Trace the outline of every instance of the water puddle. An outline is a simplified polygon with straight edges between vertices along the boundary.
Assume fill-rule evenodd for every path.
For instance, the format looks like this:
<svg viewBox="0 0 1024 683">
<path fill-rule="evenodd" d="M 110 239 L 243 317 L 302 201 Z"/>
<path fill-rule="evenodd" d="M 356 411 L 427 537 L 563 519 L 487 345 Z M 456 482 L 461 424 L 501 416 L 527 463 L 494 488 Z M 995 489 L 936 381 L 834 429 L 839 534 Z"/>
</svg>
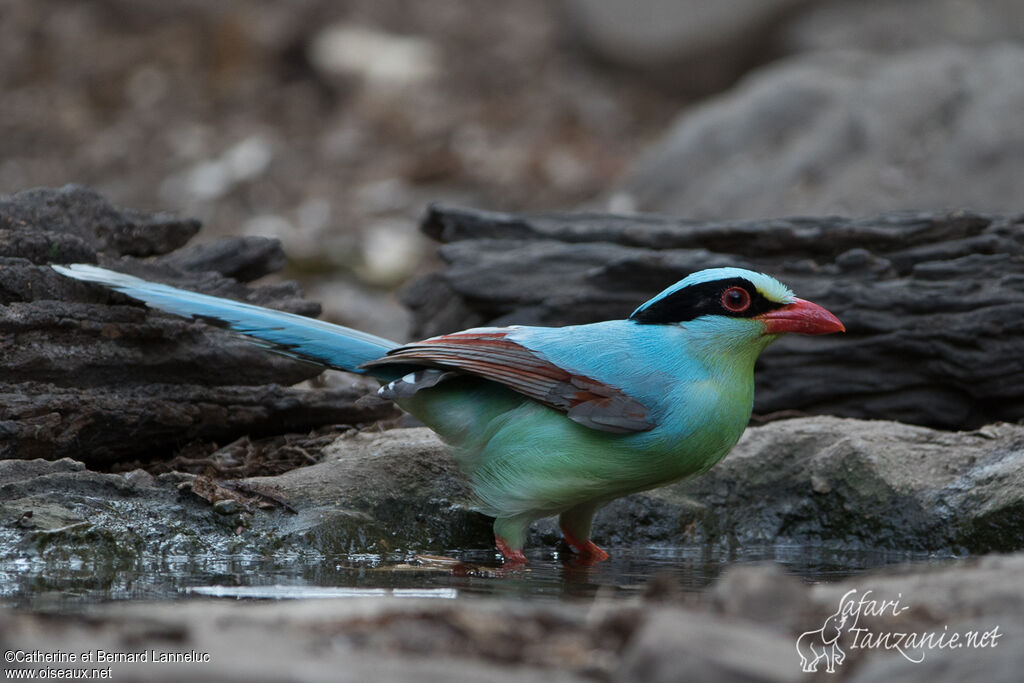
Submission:
<svg viewBox="0 0 1024 683">
<path fill-rule="evenodd" d="M 550 600 L 629 596 L 641 591 L 655 575 L 669 575 L 687 592 L 705 590 L 729 565 L 772 560 L 810 582 L 834 581 L 873 568 L 909 561 L 924 562 L 950 559 L 920 553 L 839 550 L 815 547 L 778 545 L 730 550 L 702 547 L 611 548 L 612 559 L 593 566 L 581 566 L 569 555 L 541 549 L 528 552 L 530 563 L 524 570 L 505 570 L 492 550 L 461 551 L 432 556 L 407 553 L 266 559 L 251 557 L 172 557 L 138 562 L 131 566 L 94 566 L 82 563 L 39 562 L 23 559 L 0 563 L 0 604 L 58 610 L 77 605 L 115 600 L 173 600 L 203 598 L 258 599 L 343 598 L 371 596 L 448 598 L 476 596 Z"/>
</svg>

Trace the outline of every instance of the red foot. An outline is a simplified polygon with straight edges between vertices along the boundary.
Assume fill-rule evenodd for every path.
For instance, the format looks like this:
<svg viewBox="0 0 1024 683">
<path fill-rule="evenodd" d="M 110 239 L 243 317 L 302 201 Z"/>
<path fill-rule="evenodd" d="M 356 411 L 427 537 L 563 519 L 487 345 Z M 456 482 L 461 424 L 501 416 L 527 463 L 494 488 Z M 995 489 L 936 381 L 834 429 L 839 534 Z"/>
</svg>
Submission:
<svg viewBox="0 0 1024 683">
<path fill-rule="evenodd" d="M 586 564 L 591 564 L 607 560 L 609 557 L 608 553 L 603 550 L 589 539 L 585 541 L 581 542 L 563 527 L 562 532 L 566 541 L 576 554 L 579 561 Z"/>
<path fill-rule="evenodd" d="M 504 562 L 505 566 L 514 567 L 521 567 L 527 564 L 527 559 L 521 549 L 511 549 L 505 541 L 501 537 L 496 537 L 495 540 L 497 548 L 504 558 Z"/>
</svg>

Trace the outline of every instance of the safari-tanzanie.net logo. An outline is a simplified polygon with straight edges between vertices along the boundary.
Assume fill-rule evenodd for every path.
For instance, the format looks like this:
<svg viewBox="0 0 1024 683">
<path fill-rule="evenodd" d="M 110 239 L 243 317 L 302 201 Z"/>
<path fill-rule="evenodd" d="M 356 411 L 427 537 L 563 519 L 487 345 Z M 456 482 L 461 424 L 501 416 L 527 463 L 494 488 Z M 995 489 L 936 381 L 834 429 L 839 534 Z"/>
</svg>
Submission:
<svg viewBox="0 0 1024 683">
<path fill-rule="evenodd" d="M 850 650 L 873 650 L 896 651 L 909 661 L 915 663 L 923 662 L 929 650 L 953 650 L 967 648 L 995 648 L 1001 635 L 998 626 L 982 631 L 951 631 L 948 626 L 928 631 L 901 631 L 895 628 L 873 629 L 859 625 L 861 617 L 875 617 L 877 622 L 888 624 L 890 618 L 899 616 L 911 607 L 902 604 L 902 593 L 897 594 L 896 599 L 876 599 L 871 590 L 861 592 L 857 589 L 851 589 L 840 599 L 837 611 L 826 619 L 821 627 L 801 634 L 796 643 L 802 672 L 817 672 L 820 665 L 824 664 L 826 672 L 832 673 L 842 664 Z"/>
</svg>

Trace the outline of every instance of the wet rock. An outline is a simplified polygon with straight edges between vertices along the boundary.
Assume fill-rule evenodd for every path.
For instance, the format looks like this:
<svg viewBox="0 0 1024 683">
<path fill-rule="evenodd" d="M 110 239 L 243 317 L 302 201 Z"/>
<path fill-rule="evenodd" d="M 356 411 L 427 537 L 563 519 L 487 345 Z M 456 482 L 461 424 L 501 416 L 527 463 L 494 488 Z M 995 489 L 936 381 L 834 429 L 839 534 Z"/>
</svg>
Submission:
<svg viewBox="0 0 1024 683">
<path fill-rule="evenodd" d="M 795 644 L 852 599 L 898 600 L 905 608 L 859 614 L 856 626 L 874 633 L 987 632 L 998 627 L 1003 647 L 928 650 L 918 664 L 889 649 L 856 647 L 844 640 L 845 660 L 836 666 L 836 680 L 917 679 L 919 667 L 935 676 L 970 669 L 974 678 L 997 680 L 1020 665 L 1020 649 L 1007 646 L 1024 636 L 1020 582 L 1024 553 L 871 571 L 844 581 L 807 586 L 774 565 L 734 566 L 703 596 L 664 598 L 657 605 L 599 599 L 587 604 L 513 600 L 423 601 L 382 598 L 261 604 L 201 601 L 172 604 L 106 604 L 70 614 L 62 602 L 60 622 L 24 613 L 0 612 L 0 638 L 5 649 L 210 652 L 209 668 L 189 663 L 188 675 L 213 678 L 222 670 L 254 680 L 276 680 L 301 670 L 303 680 L 337 680 L 339 669 L 360 679 L 387 680 L 416 673 L 417 679 L 472 680 L 678 680 L 681 671 L 690 679 L 777 681 L 803 676 Z M 305 553 L 332 559 L 339 552 L 453 544 L 465 547 L 489 543 L 488 521 L 464 508 L 465 489 L 439 441 L 426 429 L 347 435 L 334 441 L 323 463 L 275 477 L 252 478 L 238 483 L 288 500 L 295 510 L 247 511 L 236 499 L 205 500 L 191 492 L 198 480 L 170 474 L 152 478 L 91 472 L 75 461 L 0 461 L 0 573 L 15 561 L 50 568 L 46 575 L 20 570 L 4 587 L 5 600 L 69 583 L 53 576 L 61 566 L 87 572 L 74 589 L 80 594 L 108 590 L 112 577 L 169 555 L 200 558 L 279 557 L 293 563 Z M 883 526 L 915 525 L 913 497 L 933 504 L 936 518 L 948 513 L 949 524 L 979 527 L 968 515 L 986 519 L 1014 482 L 1019 490 L 1024 429 L 1003 425 L 981 433 L 954 435 L 901 425 L 819 418 L 778 422 L 750 430 L 737 452 L 702 478 L 659 492 L 630 497 L 635 506 L 647 506 L 647 520 L 663 516 L 681 533 L 673 541 L 694 539 L 687 519 L 671 517 L 686 507 L 715 506 L 721 532 L 748 543 L 742 524 L 728 525 L 729 516 L 762 524 L 763 540 L 774 531 L 772 505 L 787 511 L 820 503 L 793 503 L 797 489 L 805 498 L 838 495 L 818 517 L 857 544 L 865 540 L 850 520 L 865 520 L 883 546 L 892 536 Z M 642 522 L 629 530 L 631 542 L 654 543 L 666 540 Z M 600 513 L 598 538 L 611 526 L 636 521 L 614 516 L 615 504 Z M 145 670 L 177 680 L 185 670 L 171 664 Z M 117 675 L 133 675 L 144 670 L 116 663 Z M 902 517 L 892 511 L 901 503 L 913 513 Z M 1012 536 L 1013 523 L 1001 523 L 998 531 Z M 735 473 L 715 480 L 735 459 Z M 217 579 L 233 586 L 237 576 Z"/>
<path fill-rule="evenodd" d="M 455 548 L 491 548 L 491 520 L 468 508 L 466 487 L 445 447 L 430 430 L 421 428 L 372 433 L 349 433 L 336 439 L 320 453 L 310 454 L 324 461 L 277 476 L 221 481 L 189 474 L 169 473 L 155 477 L 136 470 L 123 475 L 90 471 L 77 460 L 0 460 L 0 565 L 30 558 L 48 579 L 70 564 L 95 568 L 98 577 L 117 569 L 157 564 L 168 555 L 197 558 L 337 557 L 344 554 Z M 303 449 L 302 441 L 290 440 L 279 448 Z M 36 572 L 18 573 L 18 581 L 31 582 Z M 29 589 L 12 586 L 7 595 Z"/>
<path fill-rule="evenodd" d="M 892 210 L 971 207 L 985 211 L 1020 211 L 1016 179 L 1022 163 L 1022 129 L 1004 112 L 1024 108 L 1024 47 L 1009 43 L 976 48 L 945 46 L 886 55 L 864 52 L 812 53 L 786 60 L 751 74 L 731 92 L 684 112 L 665 136 L 637 161 L 620 188 L 639 210 L 704 219 L 745 218 L 788 215 L 863 215 Z"/>
<path fill-rule="evenodd" d="M 1024 427 L 1004 424 L 990 426 L 974 432 L 950 433 L 889 422 L 870 422 L 832 418 L 807 418 L 782 421 L 748 430 L 731 454 L 702 477 L 614 502 L 597 514 L 594 539 L 613 545 L 632 537 L 653 541 L 716 543 L 732 547 L 768 543 L 787 543 L 867 549 L 887 549 L 978 553 L 1024 549 L 1024 477 Z"/>
<path fill-rule="evenodd" d="M 270 354 L 232 333 L 150 310 L 124 296 L 62 277 L 50 268 L 49 263 L 96 262 L 133 274 L 202 292 L 310 315 L 318 314 L 319 306 L 304 300 L 291 282 L 248 289 L 232 278 L 249 281 L 274 271 L 285 262 L 279 244 L 262 238 L 233 238 L 220 242 L 181 248 L 200 228 L 196 221 L 118 209 L 93 192 L 72 185 L 58 190 L 38 188 L 0 199 L 0 406 L 0 458 L 76 458 L 92 466 L 107 467 L 123 459 L 143 460 L 164 456 L 193 438 L 225 442 L 245 434 L 264 435 L 286 431 L 307 431 L 322 424 L 370 422 L 393 413 L 384 403 L 354 404 L 365 392 L 351 384 L 322 392 L 281 387 L 318 375 L 320 368 Z"/>
<path fill-rule="evenodd" d="M 274 490 L 299 511 L 298 515 L 275 513 L 280 519 L 268 523 L 279 536 L 309 545 L 326 554 L 360 552 L 384 552 L 398 548 L 438 549 L 453 548 L 490 548 L 493 541 L 490 519 L 467 508 L 468 489 L 447 449 L 433 432 L 425 428 L 347 434 L 323 450 L 323 462 L 274 477 L 256 477 L 245 480 L 245 484 Z"/>
<path fill-rule="evenodd" d="M 148 562 L 165 555 L 198 556 L 215 552 L 261 557 L 337 557 L 349 554 L 492 548 L 491 519 L 470 510 L 465 482 L 439 438 L 424 428 L 343 434 L 323 450 L 321 463 L 275 476 L 216 482 L 204 476 L 166 474 L 153 478 L 92 472 L 76 461 L 0 461 L 0 562 L 35 556 L 44 564 L 76 558 L 83 563 Z M 893 423 L 805 417 L 750 429 L 732 454 L 705 475 L 686 482 L 617 500 L 597 513 L 594 539 L 607 546 L 712 544 L 728 548 L 798 545 L 846 549 L 992 552 L 1024 549 L 1024 529 L 1019 522 L 1024 506 L 1024 426 L 996 425 L 977 432 L 954 434 Z M 737 614 L 753 621 L 792 624 L 804 617 L 798 591 L 769 575 L 756 581 L 737 573 L 712 600 L 721 615 Z M 530 547 L 553 547 L 558 537 L 550 520 L 534 526 Z M 792 604 L 774 611 L 758 595 L 784 596 Z"/>
<path fill-rule="evenodd" d="M 79 462 L 68 459 L 54 461 L 32 460 L 0 460 L 0 558 L 4 563 L 18 560 L 46 567 L 48 574 L 73 566 L 91 567 L 94 580 L 100 582 L 113 571 L 134 567 L 143 559 L 179 554 L 192 555 L 207 552 L 248 552 L 246 540 L 233 538 L 225 529 L 218 527 L 209 508 L 196 499 L 181 497 L 171 481 L 141 481 L 137 478 L 89 471 Z M 30 591 L 38 577 L 31 572 L 9 572 L 11 583 L 4 591 L 8 596 Z"/>
<path fill-rule="evenodd" d="M 946 428 L 973 428 L 992 421 L 1021 419 L 1024 410 L 1024 350 L 1024 289 L 1024 218 L 971 213 L 892 213 L 859 220 L 832 217 L 703 222 L 647 215 L 557 214 L 516 215 L 434 206 L 422 222 L 423 232 L 444 243 L 439 252 L 447 267 L 412 284 L 403 295 L 414 314 L 414 336 L 428 336 L 480 325 L 526 324 L 563 325 L 626 317 L 639 304 L 696 269 L 731 265 L 775 274 L 800 296 L 825 305 L 845 322 L 848 333 L 826 338 L 785 337 L 767 349 L 758 365 L 755 414 L 788 410 L 897 420 Z"/>
</svg>

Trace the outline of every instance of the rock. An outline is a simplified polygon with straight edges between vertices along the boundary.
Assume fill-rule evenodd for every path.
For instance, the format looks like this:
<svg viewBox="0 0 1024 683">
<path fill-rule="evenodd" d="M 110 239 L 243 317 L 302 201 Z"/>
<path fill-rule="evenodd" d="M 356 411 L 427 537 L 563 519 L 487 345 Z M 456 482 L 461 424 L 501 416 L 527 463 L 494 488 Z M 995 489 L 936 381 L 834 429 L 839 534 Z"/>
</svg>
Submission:
<svg viewBox="0 0 1024 683">
<path fill-rule="evenodd" d="M 812 4 L 791 19 L 782 30 L 781 41 L 788 52 L 847 49 L 866 50 L 874 53 L 891 52 L 947 44 L 984 46 L 1006 41 L 1024 41 L 1024 6 L 1014 0 L 978 0 L 968 3 L 951 0 L 902 0 L 898 4 L 879 0 L 832 0 Z"/>
<path fill-rule="evenodd" d="M 76 651 L 195 653 L 199 660 L 190 662 L 99 664 L 100 669 L 110 667 L 115 678 L 175 681 L 187 679 L 267 681 L 392 681 L 525 683 L 538 680 L 573 683 L 607 679 L 622 637 L 600 623 L 588 623 L 585 605 L 517 605 L 512 601 L 488 600 L 454 601 L 447 600 L 350 598 L 343 600 L 276 601 L 272 604 L 229 601 L 198 601 L 142 605 L 120 604 L 64 618 L 61 630 L 50 630 L 56 622 L 37 615 L 0 612 L 5 645 L 28 652 L 49 648 Z M 47 666 L 40 662 L 10 667 L 32 669 Z M 632 608 L 619 608 L 618 612 L 632 613 Z"/>
<path fill-rule="evenodd" d="M 391 430 L 381 433 L 356 433 L 340 437 L 323 451 L 323 461 L 315 465 L 294 470 L 275 477 L 256 477 L 245 480 L 246 485 L 275 490 L 300 512 L 270 523 L 278 537 L 295 541 L 328 555 L 348 553 L 383 552 L 396 549 L 490 548 L 493 540 L 492 520 L 467 508 L 468 489 L 447 449 L 433 432 L 425 428 Z"/>
<path fill-rule="evenodd" d="M 200 222 L 165 214 L 150 214 L 113 207 L 97 193 L 76 185 L 70 185 L 58 190 L 40 188 L 23 191 L 0 199 L 0 228 L 3 232 L 3 256 L 27 258 L 34 263 L 66 262 L 62 258 L 80 258 L 77 254 L 88 254 L 88 250 L 116 255 L 147 256 L 166 253 L 182 246 L 200 230 Z M 31 247 L 21 246 L 37 240 L 50 240 L 50 250 L 44 254 Z"/>
<path fill-rule="evenodd" d="M 247 386 L 206 386 L 198 376 L 190 383 L 127 384 L 123 386 L 63 387 L 48 383 L 24 382 L 0 385 L 0 459 L 79 457 L 93 468 L 108 468 L 122 461 L 152 460 L 194 440 L 223 441 L 246 435 L 261 436 L 307 430 L 322 424 L 369 423 L 393 413 L 389 404 L 378 401 L 356 403 L 366 395 L 360 386 L 346 386 L 325 390 L 310 390 L 272 385 Z"/>
<path fill-rule="evenodd" d="M 619 189 L 639 210 L 704 219 L 745 218 L 791 215 L 863 215 L 892 210 L 969 207 L 992 212 L 1020 211 L 1017 180 L 1024 157 L 1024 133 L 1009 112 L 1024 109 L 1024 47 L 1009 43 L 972 48 L 946 46 L 881 56 L 867 53 L 814 53 L 781 61 L 748 75 L 741 84 L 728 93 L 682 113 L 667 134 L 636 162 Z"/>
<path fill-rule="evenodd" d="M 623 658 L 615 679 L 623 682 L 668 683 L 687 680 L 739 682 L 750 683 L 757 681 L 795 681 L 803 679 L 799 670 L 793 663 L 793 639 L 761 628 L 706 616 L 697 618 L 691 613 L 676 609 L 656 612 L 647 616 L 645 624 L 633 640 Z"/>
<path fill-rule="evenodd" d="M 407 557 L 410 552 L 480 551 L 493 559 L 491 519 L 471 510 L 465 480 L 437 436 L 425 428 L 343 434 L 316 453 L 323 461 L 278 475 L 217 482 L 202 475 L 162 474 L 154 478 L 93 472 L 77 461 L 0 460 L 0 564 L 33 559 L 32 570 L 19 573 L 19 581 L 62 587 L 66 579 L 56 570 L 68 562 L 104 575 L 113 567 L 148 566 L 169 554 L 193 559 L 228 554 L 242 558 L 316 560 L 371 553 L 381 557 Z M 750 428 L 732 454 L 709 472 L 693 480 L 614 501 L 597 513 L 594 540 L 613 549 L 640 546 L 747 548 L 827 547 L 837 551 L 926 551 L 931 553 L 1014 551 L 1024 548 L 1024 527 L 1019 522 L 1024 506 L 1024 426 L 996 425 L 977 432 L 954 434 L 893 423 L 806 417 Z M 809 608 L 792 579 L 750 570 L 728 573 L 708 601 L 719 614 L 789 628 L 806 620 Z M 535 525 L 529 544 L 531 561 L 548 562 L 558 537 L 551 520 Z M 318 439 L 277 444 L 280 449 L 314 449 Z"/>
<path fill-rule="evenodd" d="M 231 499 L 222 499 L 213 503 L 213 510 L 219 514 L 226 515 L 233 515 L 239 512 L 240 506 L 237 500 Z"/>
<path fill-rule="evenodd" d="M 762 625 L 769 625 L 784 632 L 799 632 L 808 623 L 813 623 L 814 606 L 805 584 L 798 578 L 787 571 L 782 565 L 770 562 L 749 563 L 729 566 L 703 597 L 717 613 L 727 618 L 742 619 Z"/>
<path fill-rule="evenodd" d="M 335 652 L 345 653 L 345 672 L 377 680 L 413 672 L 430 680 L 434 666 L 472 680 L 544 676 L 545 680 L 676 680 L 682 671 L 690 678 L 725 680 L 788 680 L 802 675 L 795 644 L 843 606 L 858 610 L 855 627 L 875 633 L 997 633 L 1002 647 L 926 650 L 924 661 L 914 664 L 888 649 L 850 646 L 851 626 L 842 645 L 847 658 L 835 667 L 839 680 L 919 679 L 917 666 L 937 677 L 945 667 L 991 681 L 1020 664 L 1019 649 L 1006 646 L 1024 636 L 1020 582 L 1024 554 L 876 570 L 836 583 L 805 584 L 774 565 L 736 566 L 703 596 L 661 599 L 657 607 L 599 597 L 588 603 L 509 600 L 418 601 L 393 597 L 260 604 L 249 602 L 110 603 L 70 613 L 63 597 L 61 621 L 0 611 L 0 638 L 5 649 L 209 652 L 210 661 L 202 676 L 223 670 L 255 680 L 280 680 L 280 661 L 305 680 L 337 679 Z M 230 589 L 239 577 L 219 575 L 225 557 L 279 559 L 294 565 L 301 557 L 338 558 L 340 553 L 489 544 L 488 521 L 464 508 L 465 488 L 435 436 L 423 428 L 337 438 L 321 465 L 225 485 L 226 491 L 286 501 L 296 511 L 250 509 L 240 497 L 199 497 L 203 477 L 118 475 L 92 472 L 76 461 L 0 460 L 0 567 L 20 567 L 4 592 L 6 602 L 33 594 L 41 607 L 45 591 L 75 586 L 78 595 L 103 597 L 131 576 L 131 596 L 144 596 L 153 589 L 138 567 L 164 567 L 168 556 L 193 558 L 192 582 L 209 580 Z M 819 507 L 816 517 L 856 546 L 865 540 L 850 519 L 867 520 L 879 545 L 928 527 L 914 517 L 946 515 L 951 526 L 978 530 L 1014 484 L 1019 491 L 1024 427 L 999 426 L 982 433 L 954 435 L 895 424 L 816 418 L 778 422 L 751 430 L 732 456 L 698 480 L 630 499 L 682 530 L 690 524 L 672 503 L 689 496 L 691 510 L 705 503 L 720 520 L 718 529 L 741 543 L 793 540 L 774 524 L 773 506 L 789 511 Z M 1008 539 L 1019 533 L 1020 495 L 1015 510 L 992 528 Z M 358 583 L 381 595 L 393 575 L 366 571 Z M 598 515 L 598 538 L 613 524 L 630 524 L 611 505 Z M 665 542 L 648 523 L 627 530 L 634 543 Z M 899 607 L 872 611 L 856 603 L 868 599 L 898 601 Z M 175 681 L 182 671 L 172 664 L 153 670 Z M 762 537 L 751 540 L 746 530 L 759 523 Z M 143 671 L 116 663 L 120 675 Z M 475 592 L 486 588 L 477 580 L 464 586 Z M 672 543 L 695 540 L 684 530 Z M 915 499 L 935 508 L 921 512 Z M 908 514 L 892 512 L 902 502 Z M 209 570 L 203 558 L 217 558 Z"/>
<path fill-rule="evenodd" d="M 685 2 L 660 0 L 566 0 L 564 4 L 569 25 L 591 51 L 605 61 L 656 76 L 674 91 L 699 95 L 720 90 L 753 65 L 764 61 L 771 56 L 773 30 L 798 8 L 808 3 L 804 0 L 731 0 L 709 4 L 693 0 Z"/>
<path fill-rule="evenodd" d="M 137 603 L 114 601 L 82 608 L 63 609 L 58 620 L 51 615 L 0 609 L 0 646 L 9 652 L 139 652 L 194 656 L 198 661 L 97 664 L 111 669 L 112 678 L 156 680 L 300 680 L 551 681 L 805 680 L 796 645 L 843 605 L 857 626 L 877 634 L 997 632 L 995 647 L 931 648 L 909 654 L 923 659 L 915 664 L 892 649 L 854 647 L 851 628 L 841 634 L 844 656 L 829 680 L 949 680 L 951 671 L 971 680 L 1016 680 L 1022 651 L 1013 645 L 1024 635 L 1019 584 L 1024 555 L 1018 555 L 889 569 L 833 584 L 796 585 L 800 601 L 813 609 L 800 622 L 788 624 L 753 621 L 741 612 L 722 614 L 705 597 L 693 596 L 685 603 L 652 605 L 600 596 L 586 602 L 486 598 L 451 600 L 401 598 L 379 588 L 345 599 L 250 601 L 212 599 Z M 749 567 L 750 581 L 770 594 L 782 584 L 781 601 L 792 595 L 792 578 L 770 566 Z M 14 662 L 8 669 L 41 669 L 61 666 L 43 662 Z M 898 608 L 874 609 L 858 600 L 897 601 Z"/>
<path fill-rule="evenodd" d="M 165 256 L 160 262 L 184 271 L 199 273 L 211 271 L 242 282 L 250 282 L 282 269 L 286 263 L 286 257 L 279 241 L 257 237 L 236 237 L 186 246 Z"/>
<path fill-rule="evenodd" d="M 755 413 L 766 414 L 787 410 L 902 421 L 946 428 L 973 428 L 989 422 L 1024 417 L 1024 366 L 1014 359 L 1024 358 L 1024 288 L 1024 219 L 1015 215 L 1001 216 L 971 213 L 893 213 L 860 220 L 831 217 L 705 222 L 653 216 L 580 213 L 516 215 L 434 206 L 423 220 L 422 230 L 443 243 L 439 253 L 448 266 L 411 284 L 402 297 L 414 313 L 414 336 L 424 337 L 482 325 L 528 324 L 551 325 L 576 324 L 627 317 L 635 307 L 667 286 L 700 268 L 732 265 L 772 273 L 799 295 L 828 307 L 846 323 L 848 334 L 825 338 L 786 337 L 769 347 L 758 365 Z"/>
<path fill-rule="evenodd" d="M 68 563 L 109 579 L 111 571 L 152 566 L 168 555 L 194 559 L 229 556 L 241 560 L 338 557 L 349 554 L 492 548 L 491 520 L 469 509 L 463 478 L 440 440 L 425 427 L 374 433 L 354 433 L 337 438 L 329 446 L 310 455 L 323 461 L 276 476 L 217 482 L 207 477 L 172 473 L 154 477 L 130 471 L 124 475 L 94 472 L 75 460 L 0 460 L 0 565 L 32 559 L 34 569 L 18 572 L 19 585 L 6 592 L 7 596 L 37 593 L 49 585 L 62 589 Z M 296 438 L 275 446 L 280 450 L 314 448 L 318 440 L 311 437 L 309 445 Z M 276 454 L 264 451 L 261 457 L 271 461 Z M 128 433 L 124 425 L 114 433 Z"/>
<path fill-rule="evenodd" d="M 250 539 L 235 536 L 198 498 L 181 496 L 172 481 L 165 479 L 150 483 L 119 475 L 88 471 L 81 462 L 63 459 L 55 461 L 31 460 L 0 460 L 0 563 L 29 562 L 36 568 L 30 571 L 24 566 L 8 575 L 12 583 L 3 591 L 6 597 L 38 594 L 54 581 L 59 586 L 71 567 L 83 568 L 96 582 L 82 589 L 94 590 L 115 579 L 116 573 L 163 556 L 194 556 L 206 553 L 242 554 L 260 553 Z"/>
<path fill-rule="evenodd" d="M 937 680 L 970 680 L 982 672 L 987 680 L 1000 681 L 1014 681 L 1024 663 L 1024 655 L 1019 648 L 1007 647 L 1008 643 L 1017 642 L 1024 633 L 1024 621 L 1012 618 L 1002 620 L 1001 630 L 1003 647 L 996 653 L 990 648 L 971 648 L 964 650 L 943 650 L 929 652 L 921 663 L 914 663 L 898 653 L 871 658 L 863 668 L 849 678 L 852 682 L 865 683 L 882 680 L 897 680 L 907 683 L 932 683 Z M 960 633 L 966 633 L 976 630 L 986 630 L 992 627 L 991 622 L 965 623 L 956 624 Z M 911 654 L 916 658 L 919 654 Z"/>
<path fill-rule="evenodd" d="M 854 669 L 845 661 L 839 671 L 854 681 L 900 680 L 905 681 L 951 680 L 963 675 L 971 678 L 980 674 L 987 680 L 1013 680 L 1023 661 L 1021 650 L 1010 645 L 1024 637 L 1024 621 L 1021 617 L 1022 599 L 1017 576 L 1024 567 L 1024 555 L 1019 553 L 1009 556 L 993 556 L 930 567 L 910 566 L 863 575 L 837 584 L 823 584 L 812 587 L 812 598 L 822 607 L 822 614 L 835 613 L 843 604 L 856 625 L 841 636 L 840 643 L 851 660 L 863 665 Z M 902 652 L 894 646 L 900 633 L 923 640 L 931 633 L 931 645 L 921 648 L 902 643 Z M 887 609 L 857 608 L 856 604 L 871 600 L 896 602 Z M 868 632 L 882 645 L 866 646 Z M 953 633 L 959 635 L 959 642 L 952 648 L 948 644 Z M 937 646 L 940 636 L 947 645 Z M 817 625 L 820 621 L 808 624 L 808 629 Z M 890 634 L 888 647 L 883 638 Z M 854 646 L 855 635 L 860 644 Z M 856 635 L 852 628 L 861 629 Z"/>
<path fill-rule="evenodd" d="M 669 611 L 662 621 L 676 620 L 674 628 L 654 629 L 654 618 L 647 621 L 624 654 L 624 663 L 640 659 L 651 670 L 685 670 L 689 674 L 694 651 L 700 659 L 714 661 L 721 649 L 720 670 L 733 671 L 754 664 L 764 664 L 741 680 L 759 680 L 796 674 L 803 678 L 797 651 L 830 616 L 840 611 L 848 620 L 838 642 L 845 657 L 834 666 L 837 679 L 859 681 L 890 680 L 950 680 L 950 671 L 988 680 L 1013 680 L 1013 667 L 1021 663 L 1020 649 L 1006 646 L 1024 635 L 1018 575 L 1024 565 L 1024 553 L 926 565 L 906 565 L 863 573 L 847 580 L 806 586 L 773 565 L 734 566 L 704 595 L 691 602 L 709 609 L 718 617 L 710 620 L 713 629 L 737 630 L 697 650 L 681 638 L 672 647 L 673 633 L 687 629 L 686 616 L 694 623 L 692 611 Z M 967 635 L 990 633 L 988 646 L 968 646 Z M 748 647 L 722 648 L 722 643 L 731 644 L 746 630 L 752 642 Z M 773 638 L 788 645 L 774 655 L 763 647 Z M 952 634 L 960 634 L 961 646 L 939 645 L 939 636 L 947 642 Z M 925 639 L 931 633 L 931 643 L 922 648 L 909 645 L 909 638 Z M 777 618 L 768 610 L 761 611 L 757 603 L 765 605 L 774 598 Z M 744 608 L 744 599 L 754 599 L 753 612 Z M 643 648 L 645 639 L 667 645 Z M 825 661 L 818 662 L 817 672 L 824 673 Z M 885 644 L 880 646 L 870 644 L 869 636 Z"/>
<path fill-rule="evenodd" d="M 339 23 L 322 28 L 312 40 L 308 55 L 311 63 L 327 77 L 358 77 L 379 88 L 394 88 L 409 87 L 434 78 L 440 70 L 440 52 L 437 46 L 423 38 L 395 35 L 369 29 L 346 23 Z"/>
<path fill-rule="evenodd" d="M 1024 548 L 1024 476 L 1024 426 L 1001 424 L 966 433 L 951 433 L 888 422 L 870 422 L 823 417 L 786 420 L 747 430 L 730 456 L 703 475 L 679 484 L 615 501 L 599 512 L 595 522 L 595 541 L 613 546 L 635 538 L 647 543 L 713 543 L 735 548 L 763 544 L 789 544 L 865 550 L 911 550 L 944 553 L 1010 552 Z"/>
<path fill-rule="evenodd" d="M 321 369 L 266 352 L 234 333 L 157 312 L 112 291 L 62 277 L 49 267 L 49 263 L 98 262 L 138 276 L 208 293 L 315 316 L 319 306 L 303 300 L 297 286 L 287 283 L 249 289 L 230 278 L 249 280 L 263 276 L 284 264 L 279 244 L 260 238 L 233 238 L 217 243 L 181 248 L 198 230 L 198 222 L 117 209 L 91 191 L 71 186 L 59 190 L 37 189 L 0 199 L 0 414 L 0 458 L 76 458 L 94 467 L 108 467 L 121 460 L 160 457 L 195 438 L 226 442 L 245 434 L 265 435 L 285 430 L 305 431 L 324 424 L 370 422 L 395 413 L 381 402 L 354 406 L 364 390 L 352 384 L 325 392 L 282 388 L 319 374 Z M 143 262 L 137 256 L 157 256 Z"/>
<path fill-rule="evenodd" d="M 857 590 L 857 599 L 870 589 L 877 599 L 900 599 L 901 603 L 897 609 L 862 615 L 866 626 L 879 629 L 902 622 L 904 628 L 931 626 L 959 621 L 1014 617 L 1019 620 L 1024 603 L 1017 578 L 1024 569 L 1024 553 L 1018 552 L 1013 554 L 984 556 L 947 562 L 937 562 L 926 565 L 910 564 L 870 572 L 839 582 L 814 584 L 808 597 L 822 609 L 833 612 L 852 588 Z"/>
</svg>

